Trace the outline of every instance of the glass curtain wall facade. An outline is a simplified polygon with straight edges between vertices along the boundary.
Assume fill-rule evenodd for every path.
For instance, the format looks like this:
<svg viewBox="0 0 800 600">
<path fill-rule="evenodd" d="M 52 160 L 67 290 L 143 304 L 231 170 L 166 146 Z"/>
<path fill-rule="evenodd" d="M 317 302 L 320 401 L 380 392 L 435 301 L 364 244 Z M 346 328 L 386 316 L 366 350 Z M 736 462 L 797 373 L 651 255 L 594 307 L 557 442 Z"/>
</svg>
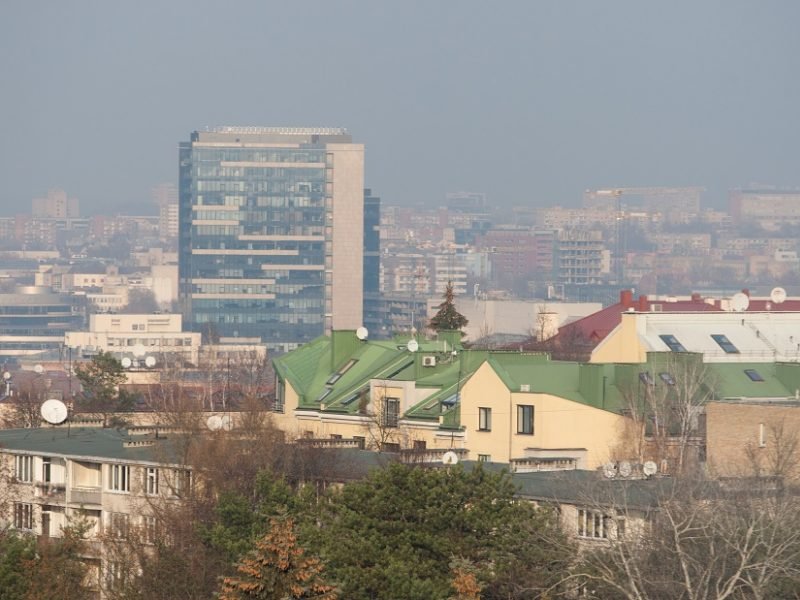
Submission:
<svg viewBox="0 0 800 600">
<path fill-rule="evenodd" d="M 272 350 L 287 351 L 324 333 L 326 310 L 330 310 L 333 193 L 331 183 L 334 157 L 319 134 L 286 135 L 269 128 L 225 128 L 224 132 L 193 133 L 191 142 L 180 144 L 180 263 L 181 297 L 185 322 L 192 330 L 202 332 L 208 342 L 227 337 L 263 342 Z M 348 142 L 350 138 L 337 130 L 335 140 Z"/>
</svg>

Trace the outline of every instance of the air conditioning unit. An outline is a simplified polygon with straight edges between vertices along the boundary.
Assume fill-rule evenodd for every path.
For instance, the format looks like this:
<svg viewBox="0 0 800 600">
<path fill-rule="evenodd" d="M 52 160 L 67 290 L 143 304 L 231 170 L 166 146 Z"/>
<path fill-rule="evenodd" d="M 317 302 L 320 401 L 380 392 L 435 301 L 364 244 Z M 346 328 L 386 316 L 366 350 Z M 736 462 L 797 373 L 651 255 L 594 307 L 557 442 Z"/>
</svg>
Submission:
<svg viewBox="0 0 800 600">
<path fill-rule="evenodd" d="M 424 356 L 422 360 L 422 363 L 423 367 L 434 367 L 436 364 L 436 357 L 434 356 Z"/>
</svg>

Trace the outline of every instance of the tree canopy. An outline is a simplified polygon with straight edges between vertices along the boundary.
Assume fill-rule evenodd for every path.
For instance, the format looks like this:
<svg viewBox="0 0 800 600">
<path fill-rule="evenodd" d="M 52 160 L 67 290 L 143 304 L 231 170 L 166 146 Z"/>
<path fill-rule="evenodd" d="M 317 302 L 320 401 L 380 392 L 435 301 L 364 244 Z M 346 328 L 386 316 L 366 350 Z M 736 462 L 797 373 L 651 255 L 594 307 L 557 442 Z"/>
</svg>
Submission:
<svg viewBox="0 0 800 600">
<path fill-rule="evenodd" d="M 468 319 L 458 312 L 455 306 L 455 295 L 452 281 L 449 281 L 445 290 L 443 302 L 439 305 L 437 313 L 429 320 L 429 327 L 437 332 L 442 331 L 451 330 L 456 331 L 460 330 L 468 324 Z"/>
<path fill-rule="evenodd" d="M 101 351 L 88 362 L 76 366 L 76 375 L 81 384 L 82 392 L 76 399 L 76 408 L 81 412 L 94 413 L 102 416 L 104 426 L 114 425 L 122 421 L 116 413 L 131 411 L 134 402 L 131 395 L 120 389 L 120 385 L 124 384 L 127 379 L 122 364 L 110 353 Z"/>
</svg>

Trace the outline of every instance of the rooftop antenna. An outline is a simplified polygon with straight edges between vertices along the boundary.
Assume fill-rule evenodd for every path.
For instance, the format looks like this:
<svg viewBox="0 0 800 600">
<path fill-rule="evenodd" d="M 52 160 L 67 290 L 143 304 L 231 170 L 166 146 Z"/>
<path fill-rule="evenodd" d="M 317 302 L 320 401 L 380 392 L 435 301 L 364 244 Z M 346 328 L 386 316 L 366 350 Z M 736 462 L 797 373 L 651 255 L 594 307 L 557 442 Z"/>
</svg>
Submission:
<svg viewBox="0 0 800 600">
<path fill-rule="evenodd" d="M 787 298 L 787 294 L 785 289 L 781 287 L 775 287 L 770 294 L 770 298 L 773 304 L 782 304 Z"/>
<path fill-rule="evenodd" d="M 619 472 L 620 476 L 626 478 L 631 476 L 632 472 L 632 464 L 628 461 L 622 461 L 619 465 Z"/>
<path fill-rule="evenodd" d="M 646 461 L 643 465 L 642 469 L 644 474 L 648 477 L 654 475 L 657 471 L 657 464 L 653 461 Z"/>
<path fill-rule="evenodd" d="M 42 374 L 44 371 L 44 369 L 42 365 L 40 364 L 36 364 L 33 369 L 36 374 Z"/>
<path fill-rule="evenodd" d="M 126 356 L 121 359 L 121 364 L 123 368 L 127 369 L 131 368 L 132 364 L 132 362 L 131 358 Z"/>
<path fill-rule="evenodd" d="M 456 452 L 450 451 L 446 451 L 442 456 L 442 464 L 449 466 L 455 465 L 459 462 L 459 458 Z"/>
<path fill-rule="evenodd" d="M 233 422 L 231 416 L 227 415 L 220 416 L 221 424 L 221 429 L 227 431 L 231 431 L 233 428 Z"/>
<path fill-rule="evenodd" d="M 419 348 L 419 343 L 414 339 L 410 339 L 412 340 L 409 340 L 406 346 L 407 350 L 412 353 L 416 352 Z"/>
<path fill-rule="evenodd" d="M 741 292 L 737 292 L 731 299 L 731 309 L 736 312 L 742 312 L 747 310 L 749 306 L 749 297 L 745 294 Z"/>
<path fill-rule="evenodd" d="M 364 341 L 366 341 L 369 333 L 367 328 L 363 326 L 360 327 L 356 329 L 356 336 L 359 340 Z"/>
<path fill-rule="evenodd" d="M 155 357 L 153 356 L 147 356 L 145 360 L 145 366 L 148 368 L 154 368 L 157 362 Z"/>
<path fill-rule="evenodd" d="M 213 431 L 217 431 L 223 428 L 223 421 L 221 416 L 217 415 L 212 415 L 206 420 L 206 424 L 209 430 Z"/>
<path fill-rule="evenodd" d="M 61 400 L 55 399 L 49 399 L 42 404 L 40 408 L 40 414 L 45 421 L 53 425 L 57 425 L 63 423 L 68 418 L 68 410 L 65 404 Z"/>
<path fill-rule="evenodd" d="M 613 462 L 607 462 L 603 467 L 603 474 L 606 478 L 611 479 L 615 478 L 617 474 L 617 465 Z"/>
</svg>

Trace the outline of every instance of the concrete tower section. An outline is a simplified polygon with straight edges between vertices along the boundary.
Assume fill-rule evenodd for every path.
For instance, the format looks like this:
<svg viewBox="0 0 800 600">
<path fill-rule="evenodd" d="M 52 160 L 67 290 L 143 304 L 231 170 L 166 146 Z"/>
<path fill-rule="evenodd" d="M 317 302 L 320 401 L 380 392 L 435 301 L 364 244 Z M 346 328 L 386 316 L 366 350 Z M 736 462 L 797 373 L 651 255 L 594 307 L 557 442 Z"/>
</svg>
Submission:
<svg viewBox="0 0 800 600">
<path fill-rule="evenodd" d="M 345 129 L 329 128 L 219 127 L 192 133 L 189 142 L 180 143 L 179 192 L 180 214 L 180 275 L 182 308 L 186 326 L 211 338 L 229 338 L 264 343 L 273 351 L 287 351 L 333 329 L 355 329 L 363 324 L 364 146 L 354 142 Z"/>
</svg>

